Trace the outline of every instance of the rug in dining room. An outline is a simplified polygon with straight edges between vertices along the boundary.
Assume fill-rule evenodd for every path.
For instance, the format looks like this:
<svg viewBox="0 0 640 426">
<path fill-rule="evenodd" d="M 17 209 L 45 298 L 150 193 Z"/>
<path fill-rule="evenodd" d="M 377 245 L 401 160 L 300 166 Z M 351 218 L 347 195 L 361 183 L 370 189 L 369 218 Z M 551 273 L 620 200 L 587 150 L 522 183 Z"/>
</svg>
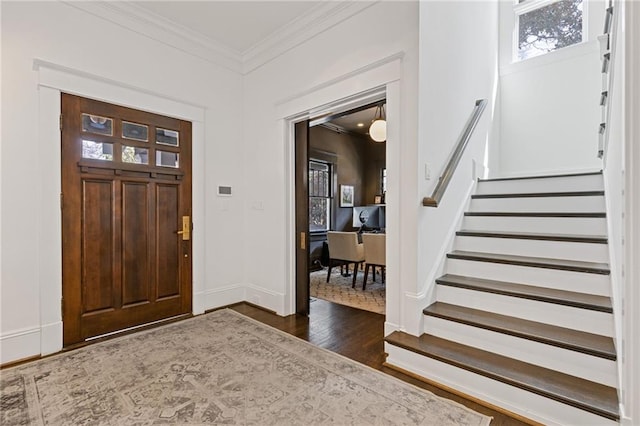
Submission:
<svg viewBox="0 0 640 426">
<path fill-rule="evenodd" d="M 382 283 L 382 278 L 380 272 L 376 273 L 376 280 L 372 281 L 372 274 L 370 270 L 366 288 L 363 292 L 363 287 L 364 271 L 358 271 L 355 288 L 352 288 L 352 275 L 346 276 L 342 276 L 340 272 L 340 267 L 334 267 L 328 284 L 326 281 L 327 275 L 327 268 L 310 273 L 310 295 L 317 298 L 344 305 L 381 314 L 385 314 L 385 303 L 386 285 Z"/>
</svg>

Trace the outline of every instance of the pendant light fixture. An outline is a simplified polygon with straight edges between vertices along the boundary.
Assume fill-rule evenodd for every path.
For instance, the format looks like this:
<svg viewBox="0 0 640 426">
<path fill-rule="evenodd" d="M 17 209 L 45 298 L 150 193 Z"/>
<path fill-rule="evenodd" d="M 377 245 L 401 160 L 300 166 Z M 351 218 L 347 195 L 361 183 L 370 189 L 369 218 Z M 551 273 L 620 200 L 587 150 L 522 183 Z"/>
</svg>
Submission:
<svg viewBox="0 0 640 426">
<path fill-rule="evenodd" d="M 376 112 L 372 123 L 369 129 L 369 134 L 372 139 L 377 142 L 382 142 L 386 141 L 386 124 L 384 110 L 384 104 L 379 104 L 376 108 Z"/>
</svg>

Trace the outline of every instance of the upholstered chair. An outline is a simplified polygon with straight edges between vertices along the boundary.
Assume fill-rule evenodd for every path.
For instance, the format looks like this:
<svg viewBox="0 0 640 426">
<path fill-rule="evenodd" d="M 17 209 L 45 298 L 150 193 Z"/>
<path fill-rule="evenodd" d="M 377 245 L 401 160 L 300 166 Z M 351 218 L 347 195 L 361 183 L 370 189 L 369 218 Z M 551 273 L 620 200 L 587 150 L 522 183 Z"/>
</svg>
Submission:
<svg viewBox="0 0 640 426">
<path fill-rule="evenodd" d="M 363 286 L 363 290 L 365 289 L 368 276 L 369 268 L 372 267 L 373 271 L 373 279 L 375 282 L 375 266 L 381 267 L 381 277 L 383 284 L 385 280 L 386 258 L 386 234 L 363 233 L 362 236 L 365 258 L 365 268 Z"/>
<path fill-rule="evenodd" d="M 329 282 L 331 274 L 332 267 L 338 265 L 346 265 L 348 274 L 349 264 L 353 263 L 354 267 L 352 288 L 356 287 L 355 286 L 358 268 L 363 262 L 365 258 L 363 244 L 358 242 L 358 236 L 356 232 L 351 232 L 329 231 L 327 234 L 329 253 L 329 262 L 327 278 L 327 282 Z"/>
</svg>

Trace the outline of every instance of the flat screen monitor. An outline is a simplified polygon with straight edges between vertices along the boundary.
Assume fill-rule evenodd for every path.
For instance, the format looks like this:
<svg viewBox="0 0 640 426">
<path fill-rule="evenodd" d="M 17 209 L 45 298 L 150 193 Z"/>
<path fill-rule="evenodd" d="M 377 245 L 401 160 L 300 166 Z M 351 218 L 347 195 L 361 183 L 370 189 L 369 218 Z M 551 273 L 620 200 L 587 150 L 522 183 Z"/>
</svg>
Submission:
<svg viewBox="0 0 640 426">
<path fill-rule="evenodd" d="M 356 228 L 362 227 L 363 225 L 368 228 L 373 228 L 377 229 L 385 227 L 385 223 L 384 206 L 374 205 L 376 206 L 359 206 L 353 208 L 353 213 L 352 226 Z"/>
</svg>

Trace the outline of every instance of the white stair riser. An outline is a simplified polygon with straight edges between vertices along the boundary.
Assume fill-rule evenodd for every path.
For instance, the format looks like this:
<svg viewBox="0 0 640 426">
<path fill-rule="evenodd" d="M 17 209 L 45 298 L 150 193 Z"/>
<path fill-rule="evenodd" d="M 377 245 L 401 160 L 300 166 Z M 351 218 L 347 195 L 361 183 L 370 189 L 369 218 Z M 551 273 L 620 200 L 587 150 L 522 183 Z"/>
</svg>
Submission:
<svg viewBox="0 0 640 426">
<path fill-rule="evenodd" d="M 606 296 L 611 297 L 610 280 L 609 275 L 594 274 L 550 269 L 502 264 L 454 259 L 446 259 L 446 270 L 448 274 L 452 274 L 501 281 L 524 284 L 569 291 Z"/>
<path fill-rule="evenodd" d="M 563 234 L 593 236 L 602 236 L 607 235 L 607 226 L 605 218 L 565 218 L 545 217 L 541 218 L 533 217 L 508 217 L 486 216 L 464 216 L 462 229 L 468 230 L 489 231 L 516 232 L 525 232 L 553 234 Z"/>
<path fill-rule="evenodd" d="M 527 193 L 562 192 L 603 190 L 604 184 L 602 175 L 588 175 L 586 176 L 572 176 L 549 178 L 527 179 L 504 180 L 492 181 L 480 181 L 477 186 L 476 193 L 481 194 Z"/>
<path fill-rule="evenodd" d="M 537 257 L 555 259 L 597 262 L 604 263 L 608 262 L 608 248 L 607 244 L 550 241 L 483 237 L 461 236 L 456 236 L 454 244 L 455 249 L 465 251 L 502 254 Z"/>
<path fill-rule="evenodd" d="M 510 198 L 487 198 L 471 199 L 470 211 L 477 212 L 605 212 L 604 196 L 582 196 L 580 197 L 532 197 Z"/>
<path fill-rule="evenodd" d="M 615 362 L 610 360 L 525 339 L 426 315 L 425 317 L 424 332 L 442 338 L 532 364 L 613 387 L 617 387 L 617 372 Z"/>
<path fill-rule="evenodd" d="M 548 425 L 558 426 L 563 425 L 578 425 L 617 426 L 618 423 L 588 412 L 536 394 L 480 375 L 386 343 L 384 352 L 388 353 L 387 364 L 394 366 L 443 385 L 447 386 L 491 404 L 521 415 L 526 418 Z"/>
<path fill-rule="evenodd" d="M 613 315 L 612 314 L 526 299 L 465 289 L 442 285 L 437 285 L 436 290 L 436 300 L 442 302 L 519 318 L 611 337 L 614 333 Z"/>
</svg>

